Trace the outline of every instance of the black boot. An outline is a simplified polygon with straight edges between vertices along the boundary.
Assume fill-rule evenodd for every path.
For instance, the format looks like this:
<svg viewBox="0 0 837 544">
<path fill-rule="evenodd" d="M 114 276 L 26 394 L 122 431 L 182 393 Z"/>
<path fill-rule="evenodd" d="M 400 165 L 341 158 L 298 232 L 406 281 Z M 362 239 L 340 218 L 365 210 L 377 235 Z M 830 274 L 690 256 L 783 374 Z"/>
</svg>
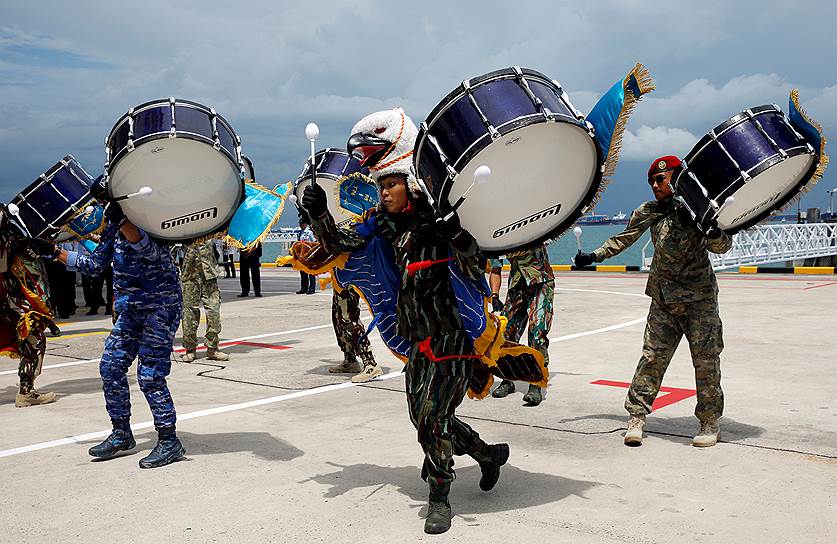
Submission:
<svg viewBox="0 0 837 544">
<path fill-rule="evenodd" d="M 424 532 L 428 534 L 440 534 L 449 530 L 451 526 L 452 513 L 448 498 L 449 484 L 441 488 L 437 489 L 431 488 L 428 505 L 428 514 L 425 521 Z"/>
<path fill-rule="evenodd" d="M 536 406 L 540 404 L 543 399 L 543 394 L 541 389 L 538 385 L 530 384 L 527 393 L 523 396 L 523 400 L 527 405 L 532 406 Z"/>
<path fill-rule="evenodd" d="M 492 392 L 492 397 L 497 398 L 503 398 L 507 396 L 511 393 L 515 392 L 515 385 L 513 381 L 503 380 L 499 386 Z"/>
<path fill-rule="evenodd" d="M 105 459 L 113 457 L 120 451 L 124 451 L 132 449 L 137 445 L 131 431 L 129 423 L 125 422 L 113 422 L 113 431 L 103 442 L 89 449 L 89 455 L 96 458 Z"/>
<path fill-rule="evenodd" d="M 487 446 L 482 461 L 478 460 L 482 475 L 479 484 L 480 488 L 484 491 L 489 491 L 495 486 L 499 478 L 500 471 L 500 467 L 507 462 L 510 453 L 508 444 L 503 443 Z"/>
<path fill-rule="evenodd" d="M 185 456 L 185 450 L 175 433 L 175 426 L 158 428 L 158 440 L 157 444 L 150 454 L 139 461 L 140 468 L 155 468 L 167 465 L 181 459 Z"/>
</svg>

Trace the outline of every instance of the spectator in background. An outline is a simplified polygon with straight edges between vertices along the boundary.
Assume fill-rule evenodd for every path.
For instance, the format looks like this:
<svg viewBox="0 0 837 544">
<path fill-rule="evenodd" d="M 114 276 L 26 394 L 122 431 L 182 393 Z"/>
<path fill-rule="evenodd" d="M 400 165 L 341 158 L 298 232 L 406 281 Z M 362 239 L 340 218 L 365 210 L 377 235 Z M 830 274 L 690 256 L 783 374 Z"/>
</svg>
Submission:
<svg viewBox="0 0 837 544">
<path fill-rule="evenodd" d="M 301 285 L 300 290 L 295 293 L 298 294 L 313 294 L 316 289 L 316 276 L 309 274 L 304 271 L 300 270 Z M 310 227 L 308 222 L 301 214 L 299 221 L 300 230 L 297 236 L 297 241 L 315 242 L 317 241 L 316 237 Z"/>
<path fill-rule="evenodd" d="M 226 242 L 223 242 L 222 247 L 222 252 L 223 264 L 225 272 L 225 278 L 236 278 L 236 273 L 234 265 L 234 260 L 235 248 Z"/>
<path fill-rule="evenodd" d="M 260 242 L 250 251 L 240 250 L 240 278 L 241 292 L 237 297 L 241 298 L 249 296 L 251 281 L 252 276 L 252 284 L 254 293 L 256 297 L 261 297 L 260 272 L 260 258 L 262 255 L 262 247 Z"/>
</svg>

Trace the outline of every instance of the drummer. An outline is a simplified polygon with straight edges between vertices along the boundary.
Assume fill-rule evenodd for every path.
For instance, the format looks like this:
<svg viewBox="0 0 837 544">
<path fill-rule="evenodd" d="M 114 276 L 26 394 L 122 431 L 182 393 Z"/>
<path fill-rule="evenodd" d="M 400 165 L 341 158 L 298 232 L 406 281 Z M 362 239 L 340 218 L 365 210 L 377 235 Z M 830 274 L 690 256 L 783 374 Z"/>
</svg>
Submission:
<svg viewBox="0 0 837 544">
<path fill-rule="evenodd" d="M 609 239 L 591 254 L 579 253 L 574 261 L 577 266 L 586 266 L 615 256 L 636 242 L 646 230 L 651 229 L 654 253 L 645 293 L 652 299 L 645 329 L 643 350 L 625 402 L 625 407 L 630 416 L 624 442 L 630 446 L 641 446 L 647 416 L 657 395 L 667 367 L 681 339 L 685 335 L 689 343 L 696 378 L 697 402 L 695 413 L 700 422 L 700 430 L 691 443 L 699 447 L 715 446 L 720 436 L 719 420 L 723 411 L 723 393 L 721 388 L 720 355 L 723 348 L 722 325 L 718 310 L 718 286 L 708 255 L 709 251 L 719 254 L 727 252 L 732 246 L 731 237 L 712 224 L 704 236 L 679 200 L 673 198 L 671 182 L 682 166 L 679 157 L 669 155 L 659 158 L 652 163 L 648 172 L 648 182 L 657 200 L 646 202 L 634 211 L 625 230 Z"/>
</svg>

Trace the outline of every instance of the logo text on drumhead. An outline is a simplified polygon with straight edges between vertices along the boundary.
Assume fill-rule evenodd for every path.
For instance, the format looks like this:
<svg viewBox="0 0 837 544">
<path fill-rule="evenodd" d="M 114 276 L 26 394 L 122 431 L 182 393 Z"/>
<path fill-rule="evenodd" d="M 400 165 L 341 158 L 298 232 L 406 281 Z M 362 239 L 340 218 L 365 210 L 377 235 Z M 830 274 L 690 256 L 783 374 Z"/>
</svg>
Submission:
<svg viewBox="0 0 837 544">
<path fill-rule="evenodd" d="M 561 204 L 560 203 L 546 209 L 531 215 L 506 226 L 496 230 L 493 234 L 493 238 L 498 238 L 517 229 L 549 216 L 557 215 L 561 208 Z"/>
<path fill-rule="evenodd" d="M 755 212 L 760 211 L 766 208 L 778 200 L 782 194 L 782 191 L 779 191 L 755 206 L 752 207 L 743 213 L 734 218 L 730 223 L 732 225 L 738 224 L 742 220 L 746 218 Z"/>
<path fill-rule="evenodd" d="M 193 212 L 189 214 L 174 218 L 162 221 L 161 226 L 162 231 L 170 228 L 210 218 L 216 218 L 218 214 L 217 206 L 204 210 Z"/>
</svg>

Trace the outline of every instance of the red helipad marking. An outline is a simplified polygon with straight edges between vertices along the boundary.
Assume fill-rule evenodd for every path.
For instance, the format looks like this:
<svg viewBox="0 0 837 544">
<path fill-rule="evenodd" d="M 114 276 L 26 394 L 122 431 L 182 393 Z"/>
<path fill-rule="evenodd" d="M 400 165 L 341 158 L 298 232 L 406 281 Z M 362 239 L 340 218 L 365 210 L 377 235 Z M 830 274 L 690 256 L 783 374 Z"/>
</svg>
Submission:
<svg viewBox="0 0 837 544">
<path fill-rule="evenodd" d="M 659 393 L 667 393 L 663 396 L 658 395 L 652 406 L 652 411 L 658 410 L 664 407 L 691 397 L 696 395 L 696 390 L 662 386 Z M 601 385 L 615 387 L 630 388 L 630 382 L 624 382 L 605 380 L 598 380 L 590 383 L 594 385 Z"/>
<path fill-rule="evenodd" d="M 244 341 L 230 341 L 228 342 L 219 342 L 219 348 L 222 347 L 237 345 L 242 345 L 261 348 L 273 349 L 280 350 L 291 349 L 291 346 L 282 345 Z M 188 351 L 184 348 L 174 350 L 174 353 L 183 353 Z M 201 351 L 206 349 L 206 346 L 198 346 L 196 351 Z"/>
</svg>

